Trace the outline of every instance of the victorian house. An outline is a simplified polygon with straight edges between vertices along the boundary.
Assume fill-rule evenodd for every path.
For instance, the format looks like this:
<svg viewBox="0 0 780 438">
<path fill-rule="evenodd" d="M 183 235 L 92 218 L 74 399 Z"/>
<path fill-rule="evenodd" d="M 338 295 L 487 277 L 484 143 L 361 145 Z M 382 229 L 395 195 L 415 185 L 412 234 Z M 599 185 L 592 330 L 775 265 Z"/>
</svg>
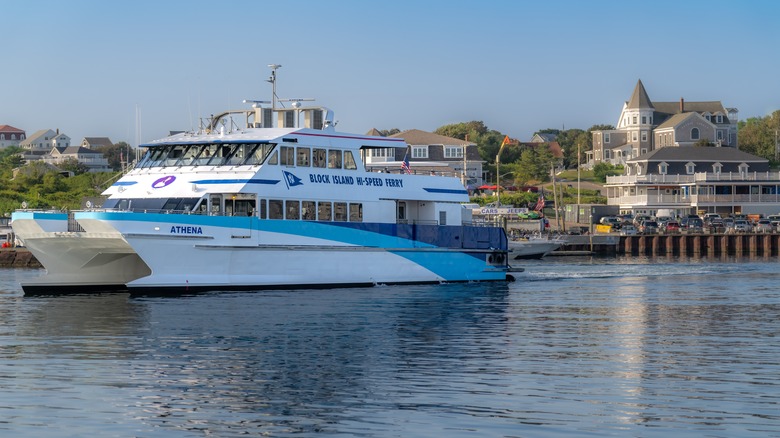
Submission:
<svg viewBox="0 0 780 438">
<path fill-rule="evenodd" d="M 624 174 L 607 178 L 605 187 L 609 205 L 618 206 L 621 213 L 654 215 L 659 209 L 669 209 L 679 215 L 715 212 L 722 214 L 751 213 L 768 215 L 780 213 L 780 173 L 770 171 L 768 160 L 737 150 L 737 109 L 725 109 L 719 102 L 686 102 L 681 99 L 679 103 L 651 102 L 640 80 L 629 101 L 624 104 L 617 130 L 593 131 L 594 145 L 592 163 L 605 162 L 624 165 Z"/>
<path fill-rule="evenodd" d="M 737 147 L 737 125 L 738 111 L 734 108 L 726 108 L 718 101 L 687 102 L 682 98 L 677 102 L 652 102 L 649 97 L 640 79 L 629 100 L 624 104 L 615 129 L 592 131 L 593 149 L 587 153 L 589 166 L 604 162 L 616 165 L 625 164 L 627 160 L 635 158 L 660 148 L 689 146 L 699 143 L 709 143 L 717 146 Z"/>
</svg>

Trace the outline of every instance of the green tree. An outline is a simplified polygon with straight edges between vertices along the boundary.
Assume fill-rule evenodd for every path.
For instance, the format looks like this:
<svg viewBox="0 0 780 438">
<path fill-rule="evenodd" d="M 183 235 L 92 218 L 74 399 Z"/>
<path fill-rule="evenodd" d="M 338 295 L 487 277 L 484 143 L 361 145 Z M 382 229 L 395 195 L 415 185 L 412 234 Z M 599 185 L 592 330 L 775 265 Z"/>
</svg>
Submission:
<svg viewBox="0 0 780 438">
<path fill-rule="evenodd" d="M 621 175 L 624 170 L 622 166 L 615 166 L 611 164 L 603 162 L 599 162 L 593 166 L 593 172 L 596 179 L 601 182 L 605 184 L 607 176 L 612 176 Z"/>
<path fill-rule="evenodd" d="M 109 165 L 114 171 L 118 171 L 122 169 L 122 161 L 128 161 L 128 156 L 132 154 L 133 148 L 127 143 L 122 141 L 113 145 L 105 146 L 101 146 L 95 149 L 98 152 L 102 153 L 107 160 Z"/>
<path fill-rule="evenodd" d="M 89 171 L 89 167 L 74 158 L 68 158 L 61 162 L 56 166 L 65 171 L 71 172 L 75 175 L 86 173 Z"/>
<path fill-rule="evenodd" d="M 738 123 L 738 140 L 740 150 L 765 158 L 771 161 L 775 164 L 776 144 L 780 130 L 780 110 L 773 112 L 770 116 L 762 117 L 753 117 Z"/>
</svg>

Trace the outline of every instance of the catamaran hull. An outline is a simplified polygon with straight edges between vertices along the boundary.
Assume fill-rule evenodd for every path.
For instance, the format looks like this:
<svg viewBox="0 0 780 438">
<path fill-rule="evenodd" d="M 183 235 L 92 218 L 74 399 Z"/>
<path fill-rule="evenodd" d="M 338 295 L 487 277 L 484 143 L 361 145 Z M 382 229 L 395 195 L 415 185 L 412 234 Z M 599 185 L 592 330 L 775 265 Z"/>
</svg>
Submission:
<svg viewBox="0 0 780 438">
<path fill-rule="evenodd" d="M 25 293 L 77 293 L 101 291 L 126 290 L 126 284 L 135 279 L 150 275 L 151 271 L 121 236 L 101 234 L 93 235 L 85 233 L 45 233 L 26 237 L 24 241 L 26 246 L 46 270 L 45 274 L 22 284 Z"/>
<path fill-rule="evenodd" d="M 238 290 L 366 286 L 382 284 L 410 284 L 506 280 L 506 250 L 487 248 L 459 248 L 441 247 L 369 229 L 386 230 L 384 225 L 369 225 L 358 229 L 329 224 L 282 221 L 262 221 L 246 218 L 216 218 L 208 216 L 87 212 L 76 215 L 84 229 L 101 232 L 49 233 L 23 236 L 31 251 L 48 270 L 45 276 L 22 285 L 25 293 L 66 293 L 102 290 L 127 290 L 133 293 L 175 293 L 211 290 Z M 480 234 L 453 227 L 460 241 Z"/>
</svg>

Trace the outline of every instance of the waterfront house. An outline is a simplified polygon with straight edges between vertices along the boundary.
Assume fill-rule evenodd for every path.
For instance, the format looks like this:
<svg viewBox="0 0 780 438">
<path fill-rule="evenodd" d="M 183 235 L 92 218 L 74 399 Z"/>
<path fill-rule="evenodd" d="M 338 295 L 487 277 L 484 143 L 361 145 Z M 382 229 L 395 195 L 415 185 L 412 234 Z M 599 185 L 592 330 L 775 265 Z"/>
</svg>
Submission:
<svg viewBox="0 0 780 438">
<path fill-rule="evenodd" d="M 770 170 L 768 160 L 730 147 L 662 147 L 639 157 L 626 160 L 624 175 L 608 177 L 605 187 L 609 205 L 618 206 L 621 213 L 653 215 L 660 209 L 672 209 L 679 217 L 688 214 L 718 213 L 722 215 L 735 214 L 762 214 L 767 215 L 780 213 L 780 173 Z"/>
<path fill-rule="evenodd" d="M 67 147 L 54 147 L 48 154 L 41 157 L 44 163 L 56 166 L 70 159 L 75 160 L 89 168 L 89 172 L 110 172 L 111 168 L 108 165 L 108 161 L 102 153 L 80 146 L 71 146 Z"/>
<path fill-rule="evenodd" d="M 589 167 L 602 162 L 618 165 L 623 165 L 629 160 L 664 147 L 683 147 L 705 142 L 724 147 L 738 147 L 737 132 L 738 110 L 734 108 L 726 108 L 720 101 L 699 101 L 687 102 L 682 98 L 677 102 L 651 102 L 641 80 L 638 80 L 630 99 L 624 104 L 615 129 L 592 131 L 593 149 L 586 153 Z"/>
<path fill-rule="evenodd" d="M 411 129 L 389 136 L 393 138 L 403 138 L 408 146 L 403 148 L 367 149 L 365 160 L 367 168 L 379 171 L 399 172 L 405 155 L 409 162 L 412 173 L 431 174 L 459 177 L 469 188 L 475 188 L 483 184 L 482 175 L 483 163 L 476 144 L 472 142 L 440 135 L 416 129 Z M 368 135 L 377 135 L 379 131 L 371 130 Z"/>
<path fill-rule="evenodd" d="M 96 149 L 102 147 L 108 147 L 114 145 L 108 137 L 85 137 L 81 143 L 81 147 L 89 149 Z"/>
<path fill-rule="evenodd" d="M 9 125 L 0 125 L 0 148 L 4 148 L 10 146 L 18 146 L 20 142 L 26 139 L 26 135 L 25 131 L 14 127 Z"/>
</svg>

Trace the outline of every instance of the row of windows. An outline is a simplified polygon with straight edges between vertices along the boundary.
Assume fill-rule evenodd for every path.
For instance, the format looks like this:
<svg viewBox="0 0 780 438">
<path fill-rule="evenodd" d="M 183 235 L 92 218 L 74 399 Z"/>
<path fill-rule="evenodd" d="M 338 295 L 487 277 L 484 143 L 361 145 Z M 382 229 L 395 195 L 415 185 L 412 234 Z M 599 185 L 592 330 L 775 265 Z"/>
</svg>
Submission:
<svg viewBox="0 0 780 438">
<path fill-rule="evenodd" d="M 141 168 L 190 166 L 225 166 L 258 165 L 263 164 L 304 167 L 312 167 L 353 170 L 357 169 L 357 164 L 351 151 L 343 151 L 335 149 L 283 146 L 276 149 L 276 144 L 266 143 L 254 144 L 218 144 L 196 145 L 168 145 L 152 148 L 147 152 L 136 167 Z"/>
<path fill-rule="evenodd" d="M 12 134 L 8 135 L 8 140 L 24 140 L 26 135 L 20 134 L 17 139 L 17 135 L 15 134 Z M 0 134 L 0 140 L 6 140 L 6 134 Z"/>
<path fill-rule="evenodd" d="M 260 199 L 256 201 L 252 199 L 225 199 L 223 204 L 221 195 L 212 196 L 209 212 L 209 204 L 205 199 L 193 198 L 173 198 L 165 199 L 153 198 L 131 199 L 109 199 L 102 207 L 107 208 L 115 208 L 121 210 L 158 212 L 191 212 L 205 215 L 246 216 L 256 216 L 262 219 L 311 220 L 345 222 L 363 222 L 362 203 L 298 200 Z"/>
<path fill-rule="evenodd" d="M 256 216 L 261 219 L 273 219 L 348 222 L 363 222 L 362 203 L 298 200 L 260 199 L 256 202 L 258 209 L 256 209 L 254 200 L 225 201 L 225 212 L 221 211 L 219 199 L 212 201 L 211 214 L 218 215 L 223 214 L 231 216 Z M 206 205 L 205 201 L 196 208 L 199 213 L 206 214 Z"/>
</svg>

